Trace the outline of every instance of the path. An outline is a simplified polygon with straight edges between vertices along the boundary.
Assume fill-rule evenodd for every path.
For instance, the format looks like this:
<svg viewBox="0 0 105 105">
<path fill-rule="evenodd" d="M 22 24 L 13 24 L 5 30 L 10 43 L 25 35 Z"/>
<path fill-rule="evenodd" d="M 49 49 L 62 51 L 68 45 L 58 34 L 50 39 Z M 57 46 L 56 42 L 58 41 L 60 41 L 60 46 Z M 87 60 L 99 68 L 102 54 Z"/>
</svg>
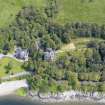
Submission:
<svg viewBox="0 0 105 105">
<path fill-rule="evenodd" d="M 1 80 L 7 80 L 18 77 L 29 75 L 31 75 L 31 72 L 27 72 L 26 71 L 18 73 L 17 73 L 13 75 L 6 76 L 1 78 Z"/>
<path fill-rule="evenodd" d="M 4 58 L 5 57 L 13 58 L 14 59 L 19 62 L 24 62 L 26 60 L 21 60 L 16 58 L 14 55 L 15 54 L 9 54 L 5 55 L 1 53 L 0 55 L 0 59 Z"/>
<path fill-rule="evenodd" d="M 100 82 L 98 81 L 94 82 L 96 81 L 80 81 L 80 83 L 84 85 L 87 84 L 85 85 L 91 84 L 95 85 L 96 84 L 104 84 L 105 82 L 105 81 Z"/>
</svg>

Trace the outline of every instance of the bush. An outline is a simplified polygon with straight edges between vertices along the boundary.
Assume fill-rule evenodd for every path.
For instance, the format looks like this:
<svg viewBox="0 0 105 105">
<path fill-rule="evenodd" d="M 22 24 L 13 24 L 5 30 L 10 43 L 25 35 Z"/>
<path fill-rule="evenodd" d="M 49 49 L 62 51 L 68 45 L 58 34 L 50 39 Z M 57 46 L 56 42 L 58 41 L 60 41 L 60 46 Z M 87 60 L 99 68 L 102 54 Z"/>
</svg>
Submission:
<svg viewBox="0 0 105 105">
<path fill-rule="evenodd" d="M 26 96 L 27 94 L 27 89 L 23 88 L 21 88 L 17 90 L 16 93 L 17 95 L 22 96 Z"/>
</svg>

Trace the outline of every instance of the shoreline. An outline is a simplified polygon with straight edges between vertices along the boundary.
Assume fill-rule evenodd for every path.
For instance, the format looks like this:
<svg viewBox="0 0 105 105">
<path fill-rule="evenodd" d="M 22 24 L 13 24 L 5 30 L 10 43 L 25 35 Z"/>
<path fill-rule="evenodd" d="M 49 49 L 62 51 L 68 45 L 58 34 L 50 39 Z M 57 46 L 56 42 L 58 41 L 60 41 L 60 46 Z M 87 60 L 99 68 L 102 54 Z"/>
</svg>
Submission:
<svg viewBox="0 0 105 105">
<path fill-rule="evenodd" d="M 100 103 L 105 103 L 105 93 L 97 93 L 99 92 L 89 93 L 90 92 L 86 93 L 81 92 L 77 91 L 72 91 L 74 90 L 70 91 L 66 91 L 62 93 L 53 94 L 49 93 L 48 94 L 44 94 L 36 92 L 32 93 L 33 92 L 29 92 L 27 96 L 31 98 L 31 100 L 35 100 L 43 103 L 54 103 L 69 102 L 85 102 Z"/>
<path fill-rule="evenodd" d="M 90 92 L 86 93 L 81 92 L 77 91 L 75 91 L 71 90 L 73 91 L 68 91 L 61 93 L 55 94 L 47 93 L 49 94 L 44 94 L 40 93 L 40 94 L 37 92 L 32 93 L 34 92 L 28 92 L 26 96 L 20 96 L 15 93 L 17 92 L 13 92 L 6 94 L 0 95 L 0 97 L 2 97 L 10 95 L 21 97 L 30 99 L 31 101 L 35 101 L 46 104 L 47 103 L 51 104 L 54 103 L 60 103 L 75 102 L 79 102 L 77 103 L 81 102 L 84 103 L 82 102 L 88 103 L 86 102 L 90 103 L 94 103 L 105 104 L 105 92 L 104 94 L 102 93 L 95 92 L 93 93 L 88 93 Z"/>
<path fill-rule="evenodd" d="M 51 94 L 50 92 L 48 93 L 41 93 L 37 91 L 28 91 L 30 90 L 27 91 L 25 96 L 21 96 L 24 97 L 28 97 L 32 100 L 34 100 L 44 103 L 53 103 L 68 102 L 89 102 L 100 103 L 104 103 L 105 105 L 105 93 L 99 92 L 88 92 L 76 91 L 72 90 L 63 92 L 59 92 L 54 94 L 55 93 Z M 27 80 L 20 80 L 16 81 L 6 82 L 0 84 L 0 97 L 13 94 L 16 95 L 16 90 L 17 90 L 23 87 L 26 88 L 28 87 L 28 85 L 26 81 Z M 16 96 L 20 96 L 22 95 L 18 95 Z"/>
</svg>

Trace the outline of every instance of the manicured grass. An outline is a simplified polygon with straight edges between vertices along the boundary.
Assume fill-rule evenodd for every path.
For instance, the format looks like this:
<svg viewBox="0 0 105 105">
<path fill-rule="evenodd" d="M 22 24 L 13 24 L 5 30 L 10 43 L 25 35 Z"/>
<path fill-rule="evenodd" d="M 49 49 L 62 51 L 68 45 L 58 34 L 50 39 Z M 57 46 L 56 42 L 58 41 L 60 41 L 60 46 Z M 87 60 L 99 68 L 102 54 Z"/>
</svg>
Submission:
<svg viewBox="0 0 105 105">
<path fill-rule="evenodd" d="M 21 67 L 22 65 L 22 63 L 10 58 L 4 58 L 0 60 L 0 77 L 2 77 L 8 75 L 6 72 L 6 67 L 10 61 L 12 64 L 12 69 L 9 71 L 13 73 L 17 73 L 25 70 Z"/>
</svg>

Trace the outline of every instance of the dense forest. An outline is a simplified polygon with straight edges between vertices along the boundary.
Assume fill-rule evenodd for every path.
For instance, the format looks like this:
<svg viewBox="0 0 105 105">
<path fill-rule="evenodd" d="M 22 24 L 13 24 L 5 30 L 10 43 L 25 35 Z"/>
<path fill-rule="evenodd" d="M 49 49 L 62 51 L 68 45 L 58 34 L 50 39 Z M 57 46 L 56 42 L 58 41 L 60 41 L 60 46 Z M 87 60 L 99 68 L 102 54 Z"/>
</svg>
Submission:
<svg viewBox="0 0 105 105">
<path fill-rule="evenodd" d="M 55 18 L 59 12 L 59 6 L 56 0 L 48 0 L 48 4 L 46 6 L 42 11 L 37 8 L 32 7 L 34 6 L 23 7 L 19 13 L 17 14 L 16 18 L 13 23 L 11 23 L 8 27 L 0 29 L 0 52 L 6 54 L 11 51 L 14 50 L 15 46 L 17 46 L 28 50 L 29 54 L 29 61 L 25 62 L 24 61 L 23 67 L 24 67 L 26 71 L 30 71 L 33 72 L 33 76 L 27 77 L 27 79 L 30 85 L 30 89 L 34 90 L 38 90 L 41 92 L 47 92 L 49 91 L 53 93 L 59 91 L 61 92 L 69 89 L 87 91 L 105 91 L 105 84 L 102 83 L 105 81 L 105 70 L 104 66 L 105 62 L 105 25 L 100 25 L 96 24 L 79 22 L 71 23 L 66 23 L 62 25 L 54 21 Z M 73 39 L 77 39 L 81 37 L 90 38 L 99 38 L 104 40 L 101 42 L 91 41 L 87 43 L 86 48 L 76 49 L 75 51 L 71 51 L 65 52 L 66 53 L 60 55 L 53 61 L 47 61 L 43 59 L 44 53 L 46 49 L 51 48 L 55 51 L 59 50 L 63 45 L 70 43 Z"/>
</svg>

